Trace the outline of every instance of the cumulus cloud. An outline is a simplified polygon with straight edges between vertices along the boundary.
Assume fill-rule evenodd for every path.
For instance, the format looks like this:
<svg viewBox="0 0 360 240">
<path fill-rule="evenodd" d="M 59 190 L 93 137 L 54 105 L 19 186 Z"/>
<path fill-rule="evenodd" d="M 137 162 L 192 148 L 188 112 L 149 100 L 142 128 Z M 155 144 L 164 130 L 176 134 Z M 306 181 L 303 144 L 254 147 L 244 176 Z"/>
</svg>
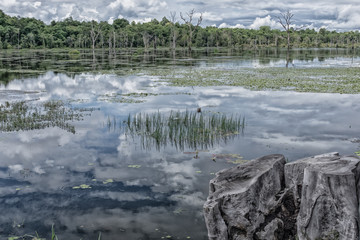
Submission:
<svg viewBox="0 0 360 240">
<path fill-rule="evenodd" d="M 203 18 L 209 21 L 222 21 L 223 19 L 224 18 L 220 16 L 220 15 L 213 12 L 206 12 L 202 13 Z M 195 16 L 200 17 L 199 15 L 199 13 Z"/>
<path fill-rule="evenodd" d="M 3 8 L 7 8 L 18 4 L 16 0 L 6 0 L 1 2 L 0 1 L 0 6 Z"/>
<path fill-rule="evenodd" d="M 277 21 L 273 19 L 272 19 L 270 15 L 267 16 L 263 18 L 257 17 L 254 21 L 249 27 L 249 28 L 254 29 L 258 29 L 262 26 L 270 26 L 272 28 L 277 28 L 281 27 Z"/>
<path fill-rule="evenodd" d="M 245 26 L 241 24 L 231 25 L 230 25 L 226 23 L 221 23 L 219 26 L 219 28 L 245 28 Z"/>
<path fill-rule="evenodd" d="M 328 25 L 330 29 L 346 29 L 344 30 L 351 29 L 355 29 L 359 28 L 360 24 L 360 6 L 346 5 L 337 9 L 337 16 L 336 20 L 331 21 Z"/>
</svg>

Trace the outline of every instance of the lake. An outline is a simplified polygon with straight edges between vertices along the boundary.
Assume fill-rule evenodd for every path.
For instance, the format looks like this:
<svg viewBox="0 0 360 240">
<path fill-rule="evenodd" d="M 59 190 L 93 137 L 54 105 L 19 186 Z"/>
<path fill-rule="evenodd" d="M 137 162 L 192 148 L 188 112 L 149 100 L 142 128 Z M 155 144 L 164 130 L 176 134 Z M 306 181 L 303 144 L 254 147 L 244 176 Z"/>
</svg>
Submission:
<svg viewBox="0 0 360 240">
<path fill-rule="evenodd" d="M 216 172 L 264 155 L 278 153 L 284 154 L 288 161 L 323 153 L 336 151 L 344 155 L 353 154 L 360 149 L 360 94 L 317 93 L 285 91 L 252 91 L 243 87 L 225 86 L 173 86 L 149 71 L 176 69 L 187 72 L 200 68 L 229 70 L 238 68 L 255 69 L 285 68 L 287 61 L 289 68 L 343 68 L 360 66 L 360 53 L 349 49 L 293 49 L 289 55 L 283 50 L 235 51 L 219 49 L 204 49 L 194 52 L 191 57 L 181 50 L 175 54 L 164 50 L 146 52 L 139 50 L 118 52 L 116 56 L 109 55 L 106 50 L 97 52 L 94 59 L 91 51 L 82 51 L 78 54 L 70 54 L 66 51 L 6 51 L 0 53 L 1 66 L 0 81 L 1 126 L 0 139 L 0 233 L 2 240 L 14 236 L 36 235 L 35 231 L 42 237 L 50 238 L 52 225 L 59 239 L 96 239 L 101 231 L 101 239 L 208 239 L 202 212 L 202 206 L 208 196 L 208 184 Z"/>
</svg>

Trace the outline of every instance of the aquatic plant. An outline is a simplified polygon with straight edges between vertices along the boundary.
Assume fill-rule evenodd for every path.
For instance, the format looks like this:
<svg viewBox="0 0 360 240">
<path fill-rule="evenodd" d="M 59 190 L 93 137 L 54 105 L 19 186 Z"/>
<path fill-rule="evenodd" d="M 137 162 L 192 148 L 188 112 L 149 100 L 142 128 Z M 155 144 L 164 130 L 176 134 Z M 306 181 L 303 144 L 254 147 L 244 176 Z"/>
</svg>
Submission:
<svg viewBox="0 0 360 240">
<path fill-rule="evenodd" d="M 158 93 L 138 92 L 134 92 L 125 94 L 120 93 L 116 93 L 100 95 L 98 99 L 100 101 L 115 103 L 141 103 L 145 102 L 145 98 L 150 97 L 162 95 L 191 95 L 191 93 L 183 92 L 160 93 Z"/>
<path fill-rule="evenodd" d="M 127 119 L 123 122 L 122 127 L 125 128 L 125 133 L 133 137 L 137 136 L 140 138 L 143 148 L 147 149 L 154 146 L 158 149 L 169 144 L 181 150 L 185 148 L 198 149 L 206 149 L 221 141 L 225 142 L 232 137 L 241 133 L 245 126 L 245 118 L 241 118 L 240 116 L 228 116 L 224 114 L 205 112 L 200 113 L 187 111 L 183 112 L 179 111 L 171 111 L 169 114 L 157 112 L 158 113 L 146 114 L 141 113 L 131 116 L 130 114 Z"/>
<path fill-rule="evenodd" d="M 7 238 L 7 240 L 46 240 L 46 238 L 43 238 L 39 237 L 38 233 L 36 231 L 36 236 L 30 234 L 26 234 L 21 236 L 12 236 Z M 52 224 L 51 229 L 51 240 L 59 240 L 59 239 L 56 234 L 54 228 L 54 224 Z M 101 240 L 101 232 L 99 232 L 98 239 L 99 240 Z"/>
<path fill-rule="evenodd" d="M 58 240 L 58 238 L 55 233 L 54 226 L 55 225 L 52 225 L 51 232 L 51 240 Z"/>
<path fill-rule="evenodd" d="M 356 94 L 360 93 L 360 86 L 358 83 L 360 79 L 360 68 L 356 67 L 339 67 L 331 68 L 320 67 L 316 68 L 250 68 L 228 69 L 188 69 L 148 69 L 146 74 L 159 77 L 161 82 L 167 83 L 173 86 L 199 86 L 203 87 L 216 86 L 238 86 L 253 90 L 275 90 L 305 92 L 332 93 L 337 93 Z"/>
<path fill-rule="evenodd" d="M 0 106 L 0 131 L 8 132 L 13 131 L 41 129 L 52 127 L 58 127 L 74 134 L 75 134 L 75 127 L 68 122 L 78 121 L 82 120 L 85 114 L 84 111 L 92 111 L 92 109 L 75 109 L 61 101 L 56 101 L 52 100 L 40 105 L 33 105 L 28 102 L 23 101 L 17 102 L 5 102 L 5 104 Z"/>
</svg>

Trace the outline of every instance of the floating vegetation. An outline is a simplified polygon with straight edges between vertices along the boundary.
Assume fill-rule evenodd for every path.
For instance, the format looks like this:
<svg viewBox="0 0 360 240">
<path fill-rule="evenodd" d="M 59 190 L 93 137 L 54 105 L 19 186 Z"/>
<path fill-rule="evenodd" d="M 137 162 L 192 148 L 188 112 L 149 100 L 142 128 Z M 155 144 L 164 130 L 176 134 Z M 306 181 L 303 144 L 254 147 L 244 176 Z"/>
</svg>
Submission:
<svg viewBox="0 0 360 240">
<path fill-rule="evenodd" d="M 80 184 L 82 185 L 71 187 L 74 189 L 89 189 L 92 187 L 90 185 L 84 184 Z"/>
<path fill-rule="evenodd" d="M 168 95 L 191 95 L 191 93 L 185 92 L 178 92 L 162 93 L 151 93 L 142 92 L 138 93 L 134 93 L 122 94 L 122 96 L 135 97 L 146 97 L 151 96 Z"/>
<path fill-rule="evenodd" d="M 157 113 L 149 114 L 143 114 L 141 113 L 133 116 L 129 115 L 127 120 L 124 123 L 127 135 L 135 136 L 139 136 L 143 147 L 148 149 L 155 145 L 158 150 L 163 146 L 169 144 L 181 150 L 185 150 L 185 147 L 192 149 L 207 149 L 211 147 L 216 143 L 223 141 L 225 142 L 229 139 L 239 134 L 243 131 L 245 124 L 245 118 L 241 118 L 240 116 L 228 116 L 224 114 L 202 113 L 193 113 L 188 111 L 182 112 L 178 111 L 178 112 L 171 111 L 170 114 Z"/>
<path fill-rule="evenodd" d="M 141 103 L 146 102 L 143 100 L 139 100 L 130 98 L 120 97 L 116 95 L 114 96 L 109 96 L 102 97 L 97 100 L 101 101 L 115 103 Z"/>
<path fill-rule="evenodd" d="M 35 236 L 28 234 L 26 234 L 22 236 L 16 236 L 8 237 L 7 240 L 46 240 L 46 238 L 41 238 L 37 236 Z"/>
<path fill-rule="evenodd" d="M 145 102 L 144 98 L 153 96 L 166 95 L 191 95 L 191 93 L 182 92 L 166 93 L 153 93 L 141 92 L 138 92 L 134 93 L 129 93 L 125 94 L 115 93 L 102 95 L 97 99 L 100 101 L 110 102 L 115 103 L 141 103 Z"/>
<path fill-rule="evenodd" d="M 360 93 L 360 86 L 358 83 L 360 79 L 360 68 L 356 67 L 339 67 L 331 68 L 316 68 L 250 68 L 228 69 L 192 69 L 188 70 L 180 69 L 174 69 L 150 70 L 146 73 L 149 75 L 159 76 L 163 82 L 167 82 L 174 86 L 239 86 L 254 90 L 278 90 L 304 92 L 333 93 L 340 93 L 355 94 Z"/>
<path fill-rule="evenodd" d="M 20 236 L 12 236 L 7 238 L 7 240 L 46 240 L 46 238 L 42 238 L 38 236 L 40 235 L 35 231 L 35 235 L 27 234 Z M 51 232 L 51 240 L 59 240 L 59 239 L 56 234 L 54 229 L 54 225 L 52 223 Z M 101 240 L 101 233 L 100 231 L 97 239 L 100 240 Z"/>
<path fill-rule="evenodd" d="M 104 181 L 103 180 L 103 184 L 113 183 L 114 182 L 113 179 L 108 179 Z"/>
<path fill-rule="evenodd" d="M 69 105 L 66 104 L 62 101 L 50 101 L 46 102 L 42 105 L 32 105 L 28 102 L 22 101 L 20 102 L 14 102 L 10 103 L 6 101 L 4 105 L 0 105 L 0 131 L 8 132 L 13 131 L 22 131 L 38 129 L 42 129 L 50 127 L 58 127 L 74 134 L 75 134 L 75 127 L 68 122 L 80 121 L 84 118 L 84 111 L 91 112 L 93 109 L 74 109 Z"/>
</svg>

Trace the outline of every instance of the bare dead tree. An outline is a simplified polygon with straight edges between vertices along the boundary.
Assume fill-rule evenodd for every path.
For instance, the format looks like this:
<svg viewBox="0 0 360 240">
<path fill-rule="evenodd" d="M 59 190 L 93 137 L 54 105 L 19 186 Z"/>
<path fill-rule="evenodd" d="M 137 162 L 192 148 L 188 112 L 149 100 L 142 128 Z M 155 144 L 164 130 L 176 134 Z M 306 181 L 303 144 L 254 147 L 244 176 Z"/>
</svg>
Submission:
<svg viewBox="0 0 360 240">
<path fill-rule="evenodd" d="M 195 13 L 195 11 L 193 8 L 190 12 L 186 13 L 188 19 L 185 18 L 181 12 L 180 11 L 180 16 L 181 18 L 188 27 L 189 29 L 188 43 L 188 47 L 189 51 L 191 51 L 191 47 L 193 34 L 195 30 L 201 23 L 203 18 L 202 17 L 202 13 L 200 13 L 200 16 L 198 20 L 196 25 L 194 26 L 192 22 L 193 22 L 193 18 Z"/>
<path fill-rule="evenodd" d="M 278 18 L 278 23 L 280 23 L 283 28 L 284 28 L 287 33 L 287 48 L 290 49 L 290 35 L 291 31 L 290 26 L 292 23 L 292 21 L 291 21 L 294 15 L 290 10 L 288 10 L 284 13 L 280 13 L 280 16 L 276 17 Z"/>
<path fill-rule="evenodd" d="M 109 56 L 111 55 L 109 54 L 114 54 L 115 57 L 116 53 L 116 33 L 114 28 L 110 29 L 110 30 L 108 34 L 108 40 Z"/>
<path fill-rule="evenodd" d="M 112 29 L 113 41 L 113 53 L 115 57 L 116 54 L 116 34 L 115 29 Z"/>
<path fill-rule="evenodd" d="M 94 55 L 95 45 L 96 41 L 99 36 L 101 32 L 101 26 L 99 25 L 93 20 L 91 23 L 91 27 L 90 34 L 92 42 L 93 55 Z"/>
<path fill-rule="evenodd" d="M 177 32 L 175 24 L 176 22 L 176 12 L 170 12 L 170 21 L 172 26 L 171 29 L 171 35 L 170 48 L 173 50 L 177 49 L 176 48 L 176 41 L 178 36 L 178 32 Z"/>
<path fill-rule="evenodd" d="M 148 33 L 147 31 L 144 31 L 141 33 L 143 38 L 144 48 L 147 49 L 149 48 L 150 42 L 152 40 L 153 36 Z"/>
<path fill-rule="evenodd" d="M 112 46 L 112 37 L 110 32 L 108 40 L 108 45 L 109 57 L 110 57 Z"/>
</svg>

